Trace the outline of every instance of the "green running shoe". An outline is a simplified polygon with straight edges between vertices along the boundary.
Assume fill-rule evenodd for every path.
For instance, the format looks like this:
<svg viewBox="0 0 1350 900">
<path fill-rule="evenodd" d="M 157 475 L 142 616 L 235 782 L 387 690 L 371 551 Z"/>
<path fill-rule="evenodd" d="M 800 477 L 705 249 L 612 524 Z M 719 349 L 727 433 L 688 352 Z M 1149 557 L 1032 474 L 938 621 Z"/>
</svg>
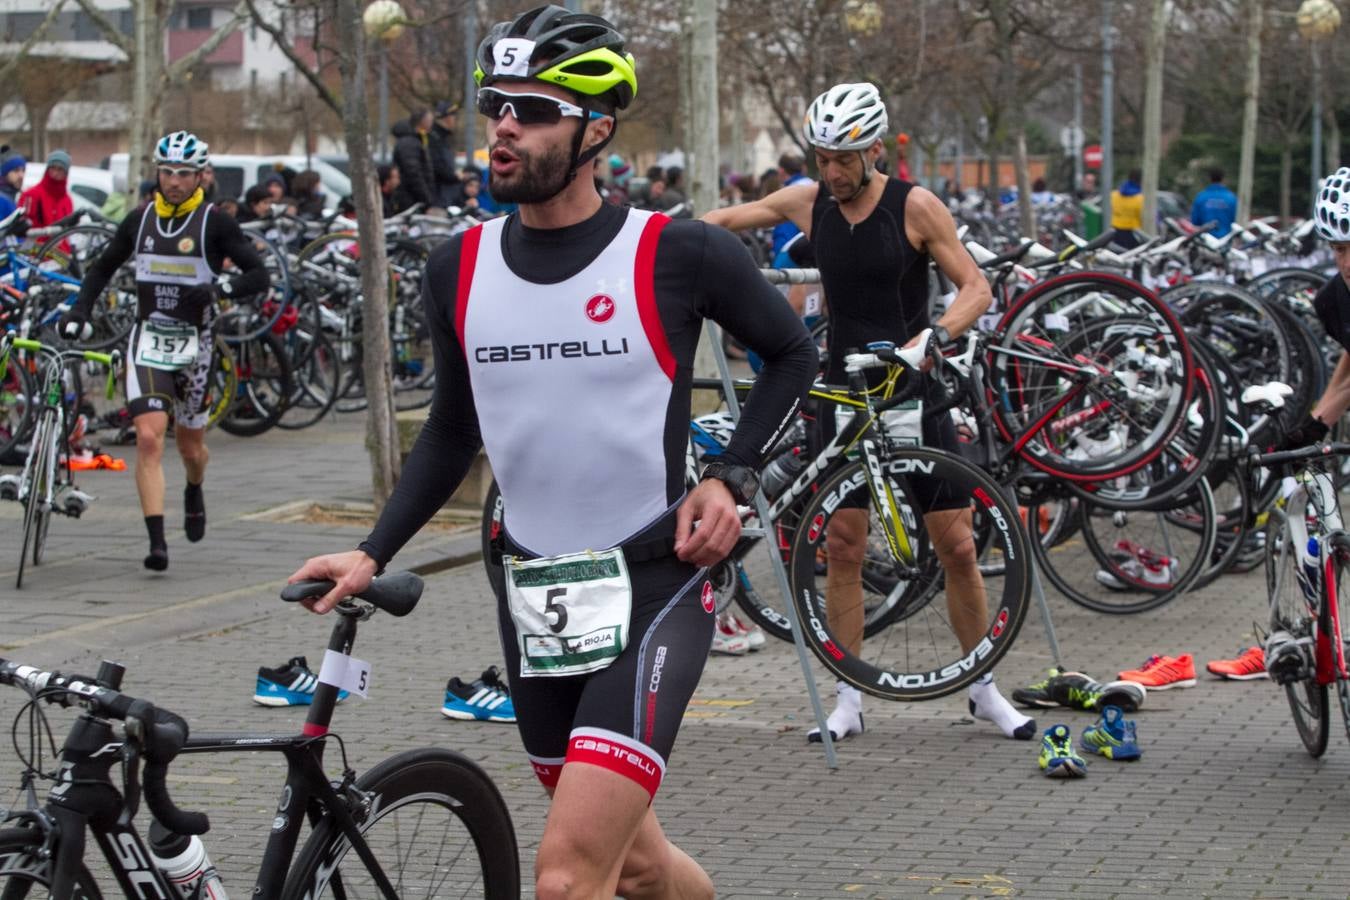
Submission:
<svg viewBox="0 0 1350 900">
<path fill-rule="evenodd" d="M 1074 751 L 1070 728 L 1066 725 L 1056 724 L 1046 731 L 1043 737 L 1039 759 L 1039 766 L 1049 778 L 1068 778 L 1085 777 L 1087 773 L 1087 762 Z"/>
<path fill-rule="evenodd" d="M 1060 705 L 1059 701 L 1053 698 L 1049 693 L 1048 688 L 1052 680 L 1061 674 L 1062 670 L 1057 667 L 1051 667 L 1048 671 L 1045 679 L 1022 688 L 1015 689 L 1012 693 L 1013 701 L 1025 707 L 1038 708 L 1053 708 Z"/>
<path fill-rule="evenodd" d="M 1134 712 L 1143 704 L 1147 691 L 1143 686 L 1133 682 L 1119 681 L 1103 684 L 1080 672 L 1062 672 L 1049 679 L 1044 692 L 1058 704 L 1076 709 L 1092 711 L 1104 709 L 1107 705 L 1114 705 L 1127 712 Z"/>
<path fill-rule="evenodd" d="M 1086 751 L 1119 761 L 1134 761 L 1139 759 L 1142 754 L 1137 742 L 1135 721 L 1125 720 L 1121 708 L 1109 704 L 1104 709 L 1098 723 L 1086 728 L 1080 738 L 1080 746 Z"/>
</svg>

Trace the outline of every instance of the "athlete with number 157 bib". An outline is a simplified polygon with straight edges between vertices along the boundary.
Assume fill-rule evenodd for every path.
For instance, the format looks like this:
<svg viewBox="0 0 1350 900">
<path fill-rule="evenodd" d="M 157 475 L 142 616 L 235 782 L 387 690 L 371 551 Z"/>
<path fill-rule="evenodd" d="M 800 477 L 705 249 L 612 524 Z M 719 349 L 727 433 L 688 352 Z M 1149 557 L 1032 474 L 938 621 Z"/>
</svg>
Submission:
<svg viewBox="0 0 1350 900">
<path fill-rule="evenodd" d="M 713 596 L 705 569 L 728 553 L 741 531 L 736 508 L 758 489 L 755 471 L 778 434 L 795 414 L 814 375 L 818 357 L 802 324 L 758 271 L 738 239 L 717 227 L 604 204 L 594 185 L 595 163 L 636 91 L 635 63 L 619 33 L 602 18 L 547 5 L 495 25 L 477 51 L 478 111 L 489 120 L 492 196 L 519 205 L 518 213 L 473 228 L 432 252 L 423 287 L 439 374 L 432 409 L 390 501 L 367 540 L 356 551 L 311 559 L 291 578 L 334 579 L 334 590 L 311 605 L 319 613 L 365 586 L 448 498 L 483 445 L 505 500 L 496 607 L 518 727 L 535 772 L 553 800 L 535 864 L 537 897 L 712 897 L 712 883 L 702 868 L 665 838 L 652 808 L 683 713 L 702 672 L 714 631 Z M 696 488 L 686 493 L 684 471 L 693 359 L 705 317 L 715 319 L 766 360 L 728 449 Z"/>
</svg>

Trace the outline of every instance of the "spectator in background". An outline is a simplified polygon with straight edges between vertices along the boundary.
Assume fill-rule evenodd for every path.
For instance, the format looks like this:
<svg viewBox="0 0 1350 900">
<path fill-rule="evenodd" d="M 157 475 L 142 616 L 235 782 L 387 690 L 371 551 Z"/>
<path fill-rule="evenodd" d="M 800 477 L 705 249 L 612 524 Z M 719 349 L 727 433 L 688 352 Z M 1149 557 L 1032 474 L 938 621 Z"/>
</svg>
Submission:
<svg viewBox="0 0 1350 900">
<path fill-rule="evenodd" d="M 243 204 L 236 216 L 237 221 L 241 223 L 251 222 L 270 217 L 271 211 L 272 196 L 264 185 L 253 185 L 245 192 Z"/>
<path fill-rule="evenodd" d="M 664 189 L 659 200 L 654 200 L 656 208 L 679 217 L 690 217 L 693 212 L 684 189 L 683 176 L 683 170 L 679 167 L 671 167 L 665 170 Z"/>
<path fill-rule="evenodd" d="M 1231 231 L 1237 215 L 1238 202 L 1235 193 L 1224 185 L 1224 171 L 1216 167 L 1210 171 L 1210 184 L 1196 195 L 1191 212 L 1191 223 L 1199 227 L 1213 221 L 1219 223 L 1211 233 L 1216 238 L 1224 237 Z"/>
<path fill-rule="evenodd" d="M 309 220 L 321 220 L 324 216 L 324 202 L 320 176 L 317 172 L 307 169 L 297 174 L 292 183 L 292 195 L 294 202 L 295 214 L 301 218 Z"/>
<path fill-rule="evenodd" d="M 897 135 L 896 145 L 897 155 L 896 177 L 903 181 L 912 181 L 911 171 L 908 162 L 908 145 L 911 139 L 907 133 L 902 132 Z"/>
<path fill-rule="evenodd" d="M 392 164 L 379 164 L 376 169 L 381 198 L 383 215 L 387 218 L 401 212 L 403 208 L 400 204 L 401 194 L 398 190 L 400 186 L 400 173 L 398 167 Z"/>
<path fill-rule="evenodd" d="M 202 170 L 201 185 L 204 201 L 209 203 L 218 201 L 218 191 L 215 173 L 212 165 L 208 162 Z"/>
<path fill-rule="evenodd" d="M 623 160 L 622 156 L 616 153 L 608 157 L 610 180 L 602 192 L 607 202 L 613 205 L 622 206 L 630 205 L 628 187 L 632 174 L 632 167 Z"/>
<path fill-rule="evenodd" d="M 26 165 L 26 159 L 15 151 L 7 148 L 0 155 L 0 218 L 8 217 L 18 206 L 20 198 Z"/>
<path fill-rule="evenodd" d="M 430 132 L 433 125 L 433 110 L 427 109 L 412 113 L 408 120 L 396 123 L 390 131 L 395 139 L 392 162 L 399 167 L 400 175 L 400 191 L 402 191 L 404 208 L 419 202 L 429 209 L 441 206 L 435 190 L 436 182 L 430 148 Z"/>
<path fill-rule="evenodd" d="M 1055 199 L 1055 194 L 1048 190 L 1047 184 L 1044 178 L 1038 178 L 1032 183 L 1031 198 L 1032 204 L 1036 206 L 1045 206 L 1054 203 Z"/>
<path fill-rule="evenodd" d="M 143 206 L 148 203 L 153 202 L 154 196 L 157 189 L 157 180 L 146 179 L 142 181 L 138 187 L 138 207 Z"/>
<path fill-rule="evenodd" d="M 803 156 L 793 150 L 780 155 L 777 172 L 778 176 L 777 183 L 771 186 L 773 190 L 809 180 L 805 172 L 805 161 Z M 792 222 L 783 222 L 772 228 L 771 265 L 775 268 L 792 268 L 792 263 L 782 254 L 786 245 L 802 231 Z M 764 182 L 762 181 L 761 196 L 763 196 Z"/>
<path fill-rule="evenodd" d="M 216 202 L 217 207 L 228 215 L 238 220 L 241 209 L 238 202 L 230 198 L 225 198 Z"/>
<path fill-rule="evenodd" d="M 1077 197 L 1080 201 L 1098 198 L 1099 190 L 1097 182 L 1097 173 L 1089 170 L 1084 172 L 1082 176 L 1080 185 L 1077 192 Z"/>
<path fill-rule="evenodd" d="M 433 121 L 428 140 L 429 153 L 432 165 L 437 206 L 444 208 L 462 206 L 463 193 L 461 181 L 455 165 L 455 145 L 459 104 L 443 100 L 436 104 Z"/>
<path fill-rule="evenodd" d="M 485 212 L 480 205 L 479 198 L 482 188 L 481 181 L 476 177 L 469 176 L 464 179 L 462 185 L 463 192 L 461 209 L 466 214 L 481 219 L 486 219 L 491 217 L 490 213 Z"/>
<path fill-rule="evenodd" d="M 287 183 L 284 177 L 279 173 L 274 172 L 266 177 L 260 184 L 267 192 L 272 203 L 282 203 L 287 201 L 288 191 Z"/>
<path fill-rule="evenodd" d="M 113 176 L 113 189 L 100 209 L 100 214 L 113 222 L 120 222 L 128 212 L 129 204 L 127 177 L 125 173 L 115 172 Z"/>
<path fill-rule="evenodd" d="M 65 151 L 57 149 L 48 155 L 44 173 L 38 184 L 21 194 L 19 205 L 25 209 L 25 214 L 34 227 L 46 227 L 73 213 L 73 201 L 68 191 L 67 180 L 72 157 Z"/>
<path fill-rule="evenodd" d="M 757 196 L 760 199 L 780 189 L 783 185 L 781 171 L 778 169 L 768 169 L 760 176 Z"/>
<path fill-rule="evenodd" d="M 1139 243 L 1138 230 L 1142 228 L 1142 220 L 1144 200 L 1140 184 L 1142 177 L 1142 170 L 1135 169 L 1130 171 L 1126 180 L 1112 193 L 1111 208 L 1111 226 L 1115 232 L 1112 242 L 1125 249 L 1130 249 Z"/>
</svg>

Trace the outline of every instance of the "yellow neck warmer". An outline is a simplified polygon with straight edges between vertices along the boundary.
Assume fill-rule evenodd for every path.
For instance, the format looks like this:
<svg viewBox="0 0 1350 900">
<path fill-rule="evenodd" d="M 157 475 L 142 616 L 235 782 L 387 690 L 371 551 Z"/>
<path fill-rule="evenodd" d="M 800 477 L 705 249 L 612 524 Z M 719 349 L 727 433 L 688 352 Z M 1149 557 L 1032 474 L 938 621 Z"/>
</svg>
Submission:
<svg viewBox="0 0 1350 900">
<path fill-rule="evenodd" d="M 204 202 L 204 191 L 199 186 L 190 197 L 177 206 L 171 205 L 157 189 L 155 193 L 155 204 L 156 214 L 162 218 L 172 218 L 184 216 L 189 214 Z"/>
</svg>

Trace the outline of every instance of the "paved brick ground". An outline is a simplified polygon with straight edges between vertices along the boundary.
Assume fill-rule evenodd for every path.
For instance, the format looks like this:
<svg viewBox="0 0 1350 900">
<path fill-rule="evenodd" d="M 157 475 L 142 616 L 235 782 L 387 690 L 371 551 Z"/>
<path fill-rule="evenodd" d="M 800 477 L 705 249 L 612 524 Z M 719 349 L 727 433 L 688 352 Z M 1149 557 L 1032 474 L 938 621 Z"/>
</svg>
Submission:
<svg viewBox="0 0 1350 900">
<path fill-rule="evenodd" d="M 935 894 L 960 897 L 1345 897 L 1350 895 L 1350 820 L 1342 800 L 1350 769 L 1350 744 L 1338 726 L 1323 760 L 1309 760 L 1293 732 L 1284 698 L 1269 684 L 1203 681 L 1194 689 L 1151 694 L 1138 719 L 1145 757 L 1135 765 L 1096 761 L 1083 781 L 1055 782 L 1038 774 L 1035 743 L 1010 742 L 966 714 L 964 696 L 914 706 L 868 701 L 866 736 L 839 746 L 840 769 L 827 770 L 820 749 L 804 742 L 811 715 L 792 647 L 774 643 L 751 658 L 711 658 L 656 804 L 669 834 L 706 865 L 723 897 L 893 897 Z M 106 656 L 130 667 L 126 687 L 187 715 L 194 729 L 295 730 L 301 710 L 263 710 L 249 702 L 256 668 L 303 652 L 318 660 L 330 626 L 274 599 L 282 580 L 307 553 L 351 547 L 364 533 L 360 527 L 278 524 L 252 515 L 300 499 L 358 499 L 369 494 L 359 422 L 347 418 L 303 432 L 240 440 L 214 433 L 207 495 L 211 527 L 205 543 L 186 545 L 173 491 L 169 514 L 172 566 L 164 576 L 141 570 L 144 539 L 130 474 L 91 473 L 79 481 L 102 498 L 83 520 L 54 522 L 48 561 L 31 573 L 23 591 L 12 590 L 18 510 L 0 504 L 0 656 L 88 671 Z M 469 565 L 429 576 L 422 608 L 407 620 L 380 617 L 364 627 L 355 653 L 374 662 L 374 699 L 344 704 L 336 720 L 359 768 L 401 749 L 431 744 L 456 748 L 484 765 L 503 790 L 515 821 L 528 873 L 546 809 L 510 726 L 449 722 L 436 712 L 447 675 L 471 676 L 500 657 L 481 568 Z M 1198 661 L 1232 653 L 1263 613 L 1259 576 L 1233 577 L 1156 613 L 1117 619 L 1090 614 L 1051 596 L 1066 663 L 1102 676 L 1137 664 L 1151 652 L 1194 652 Z M 213 814 L 208 844 L 232 892 L 245 894 L 282 777 L 278 759 L 221 756 L 194 759 L 179 767 L 174 788 L 183 801 Z M 1051 663 L 1034 611 L 998 675 L 1006 693 Z M 408 566 L 473 551 L 477 538 L 472 528 L 461 535 L 423 534 L 397 562 Z M 1083 727 L 1092 717 L 1066 710 L 1041 719 Z M 0 752 L 0 785 L 14 785 L 15 760 Z M 0 695 L 0 721 L 7 722 L 19 698 Z M 171 462 L 169 484 L 181 478 Z"/>
</svg>

